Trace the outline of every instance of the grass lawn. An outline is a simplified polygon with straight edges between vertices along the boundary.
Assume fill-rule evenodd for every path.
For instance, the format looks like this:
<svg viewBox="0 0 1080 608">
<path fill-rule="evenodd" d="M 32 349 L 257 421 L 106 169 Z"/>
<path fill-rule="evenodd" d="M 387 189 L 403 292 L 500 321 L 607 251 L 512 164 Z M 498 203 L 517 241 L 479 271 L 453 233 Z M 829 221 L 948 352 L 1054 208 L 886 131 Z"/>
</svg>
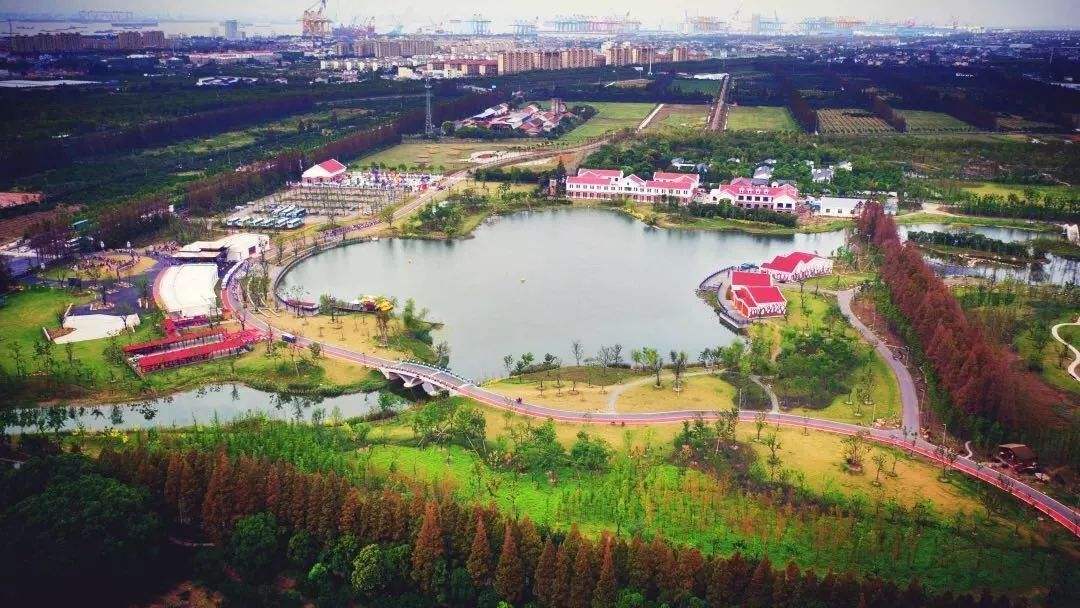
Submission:
<svg viewBox="0 0 1080 608">
<path fill-rule="evenodd" d="M 597 109 L 597 114 L 582 124 L 560 137 L 558 141 L 569 144 L 575 144 L 625 128 L 634 128 L 655 108 L 655 104 L 646 103 L 601 102 L 585 101 L 580 103 L 592 106 Z"/>
<path fill-rule="evenodd" d="M 837 395 L 828 406 L 823 408 L 793 407 L 789 412 L 819 418 L 868 425 L 878 418 L 897 422 L 900 415 L 899 387 L 895 376 L 875 351 L 870 363 L 871 377 L 870 403 L 862 406 L 861 415 L 857 416 L 851 405 L 847 405 L 848 393 Z M 771 319 L 754 327 L 751 331 L 761 332 L 771 340 L 775 354 L 779 351 L 782 328 L 786 326 L 802 328 L 825 326 L 824 318 L 833 298 L 825 294 L 815 295 L 809 283 L 801 297 L 797 286 L 782 288 L 788 301 L 788 317 Z M 870 349 L 858 332 L 844 321 L 838 321 L 843 323 L 847 334 L 857 338 L 865 348 Z M 801 303 L 804 299 L 806 304 L 806 313 Z M 861 370 L 856 372 L 857 378 Z"/>
<path fill-rule="evenodd" d="M 729 409 L 733 402 L 734 388 L 721 378 L 711 375 L 696 375 L 684 377 L 682 390 L 676 394 L 672 387 L 673 375 L 668 370 L 661 374 L 662 388 L 656 388 L 654 374 L 642 372 L 628 373 L 621 382 L 603 387 L 589 382 L 598 380 L 587 369 L 576 388 L 576 393 L 572 393 L 569 377 L 580 377 L 576 372 L 564 376 L 560 385 L 556 383 L 554 372 L 544 380 L 544 390 L 541 394 L 539 381 L 535 379 L 504 379 L 487 383 L 485 387 L 504 395 L 563 410 L 593 413 L 611 411 L 612 404 L 616 412 L 649 412 L 702 409 L 707 410 Z"/>
<path fill-rule="evenodd" d="M 1060 233 L 1060 227 L 1051 223 L 1020 219 L 993 217 L 985 217 L 965 215 L 948 215 L 923 212 L 917 212 L 901 214 L 896 217 L 896 223 L 903 225 L 935 223 L 956 226 L 992 226 L 1021 228 L 1044 232 Z"/>
<path fill-rule="evenodd" d="M 721 80 L 696 79 L 676 78 L 670 83 L 669 88 L 689 93 L 702 93 L 711 95 L 715 95 L 719 90 L 721 84 Z"/>
<path fill-rule="evenodd" d="M 471 154 L 486 151 L 521 151 L 535 146 L 538 142 L 526 139 L 510 141 L 460 143 L 456 142 L 412 142 L 399 144 L 360 158 L 349 164 L 350 168 L 357 168 L 369 166 L 375 163 L 393 167 L 406 166 L 442 167 L 444 172 L 450 172 L 476 164 L 468 162 Z"/>
<path fill-rule="evenodd" d="M 817 287 L 830 290 L 842 290 L 850 288 L 867 281 L 873 278 L 874 273 L 870 272 L 837 272 L 830 275 L 811 278 L 804 282 L 808 290 Z"/>
<path fill-rule="evenodd" d="M 653 132 L 677 129 L 687 129 L 700 130 L 706 126 L 707 118 L 707 106 L 701 105 L 679 104 L 666 104 L 646 129 L 647 132 Z"/>
<path fill-rule="evenodd" d="M 729 111 L 727 121 L 727 130 L 740 131 L 797 131 L 800 129 L 786 107 L 763 106 L 732 106 Z"/>
<path fill-rule="evenodd" d="M 1059 342 L 1051 337 L 1042 354 L 1042 364 L 1043 368 L 1040 375 L 1049 385 L 1072 393 L 1080 396 L 1080 383 L 1069 374 L 1067 370 L 1074 359 L 1074 355 Z M 1073 325 L 1062 327 L 1059 331 L 1060 336 L 1075 347 L 1080 349 L 1080 326 Z M 1031 351 L 1032 347 L 1029 334 L 1025 332 L 1014 340 L 1021 357 L 1026 359 Z M 1080 311 L 1075 309 L 1049 322 L 1048 327 L 1061 323 L 1070 323 L 1076 321 Z"/>
<path fill-rule="evenodd" d="M 974 131 L 974 127 L 945 113 L 927 111 L 905 110 L 899 112 L 905 117 L 909 132 L 949 131 L 953 132 Z"/>
<path fill-rule="evenodd" d="M 992 195 L 1006 198 L 1010 194 L 1014 194 L 1022 199 L 1027 198 L 1027 192 L 1033 191 L 1041 195 L 1049 193 L 1061 196 L 1069 195 L 1075 197 L 1080 197 L 1080 186 L 1072 186 L 1058 185 L 1054 186 L 1046 185 L 1007 184 L 995 182 L 972 182 L 959 184 L 961 188 L 977 195 Z"/>
</svg>

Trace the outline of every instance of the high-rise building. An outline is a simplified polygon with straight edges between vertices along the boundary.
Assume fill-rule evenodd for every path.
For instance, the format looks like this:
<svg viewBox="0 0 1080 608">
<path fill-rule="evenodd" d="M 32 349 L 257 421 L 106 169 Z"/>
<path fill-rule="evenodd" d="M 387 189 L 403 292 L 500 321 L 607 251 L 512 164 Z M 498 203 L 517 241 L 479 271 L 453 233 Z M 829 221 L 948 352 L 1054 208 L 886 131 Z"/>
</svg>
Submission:
<svg viewBox="0 0 1080 608">
<path fill-rule="evenodd" d="M 122 31 L 117 36 L 117 48 L 120 50 L 135 50 L 143 48 L 142 36 L 140 32 L 136 31 Z"/>
<path fill-rule="evenodd" d="M 222 22 L 225 39 L 231 41 L 239 40 L 239 25 L 237 20 L 233 19 Z"/>
<path fill-rule="evenodd" d="M 147 49 L 155 49 L 166 48 L 166 39 L 163 31 L 156 30 L 141 32 L 141 47 Z"/>
<path fill-rule="evenodd" d="M 536 51 L 533 62 L 535 69 L 546 70 L 557 70 L 563 68 L 562 57 L 562 52 L 555 50 L 543 50 Z"/>
<path fill-rule="evenodd" d="M 15 36 L 11 41 L 11 51 L 17 53 L 37 53 L 72 52 L 81 50 L 84 38 L 78 33 L 66 32 L 64 33 L 42 33 L 31 36 Z"/>
<path fill-rule="evenodd" d="M 689 60 L 689 52 L 686 46 L 681 45 L 677 45 L 672 48 L 671 53 L 671 58 L 673 62 L 683 62 Z"/>
<path fill-rule="evenodd" d="M 634 52 L 630 46 L 621 44 L 616 44 L 607 48 L 604 53 L 607 65 L 612 66 L 622 66 L 634 63 Z"/>
<path fill-rule="evenodd" d="M 562 51 L 562 68 L 581 68 L 594 67 L 596 64 L 596 54 L 592 49 L 584 48 L 570 48 Z"/>
<path fill-rule="evenodd" d="M 512 50 L 499 53 L 498 58 L 498 70 L 500 74 L 509 74 L 531 70 L 535 69 L 535 52 L 526 50 Z"/>
<path fill-rule="evenodd" d="M 753 14 L 751 20 L 751 35 L 770 35 L 774 36 L 781 34 L 781 22 L 777 16 L 771 18 L 767 16 L 763 16 L 759 14 Z"/>
<path fill-rule="evenodd" d="M 643 46 L 635 46 L 631 48 L 631 59 L 630 63 L 634 64 L 645 65 L 654 61 L 655 50 L 651 47 Z"/>
</svg>

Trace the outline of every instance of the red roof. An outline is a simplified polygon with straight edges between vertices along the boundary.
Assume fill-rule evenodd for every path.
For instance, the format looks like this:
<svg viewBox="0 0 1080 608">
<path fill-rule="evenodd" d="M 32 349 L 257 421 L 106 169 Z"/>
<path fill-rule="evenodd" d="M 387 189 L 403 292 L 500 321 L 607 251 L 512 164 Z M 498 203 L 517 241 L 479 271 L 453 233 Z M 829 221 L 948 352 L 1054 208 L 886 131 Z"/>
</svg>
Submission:
<svg viewBox="0 0 1080 608">
<path fill-rule="evenodd" d="M 777 255 L 772 261 L 762 264 L 762 268 L 788 273 L 792 272 L 800 262 L 804 263 L 819 257 L 815 254 L 804 252 L 793 252 L 786 255 Z"/>
<path fill-rule="evenodd" d="M 654 172 L 653 176 L 653 180 L 658 181 L 684 181 L 688 180 L 692 182 L 696 182 L 700 180 L 700 176 L 695 173 L 665 172 Z"/>
<path fill-rule="evenodd" d="M 771 278 L 767 273 L 761 272 L 755 272 L 734 270 L 731 275 L 731 282 L 732 286 L 768 286 L 772 284 Z"/>
<path fill-rule="evenodd" d="M 747 304 L 750 309 L 761 305 L 787 302 L 779 288 L 771 285 L 769 286 L 740 286 L 735 289 L 733 296 Z"/>
<path fill-rule="evenodd" d="M 613 177 L 618 178 L 622 177 L 623 173 L 621 170 L 601 169 L 579 168 L 577 176 L 583 176 L 590 175 L 598 177 Z"/>
<path fill-rule="evenodd" d="M 170 345 L 187 341 L 205 338 L 221 334 L 227 333 L 225 329 L 218 327 L 197 330 L 182 334 L 175 334 L 152 340 L 145 342 L 129 344 L 122 347 L 123 352 L 131 354 L 140 353 L 162 349 Z"/>
<path fill-rule="evenodd" d="M 798 189 L 794 186 L 790 184 L 779 184 L 775 186 L 769 185 L 755 185 L 751 178 L 741 177 L 737 177 L 727 184 L 721 185 L 721 191 L 734 195 L 740 194 L 763 195 L 774 197 L 786 194 L 794 198 L 798 198 Z"/>
<path fill-rule="evenodd" d="M 26 205 L 36 203 L 42 201 L 43 195 L 39 192 L 32 193 L 22 192 L 0 192 L 0 208 L 8 208 Z"/>
<path fill-rule="evenodd" d="M 330 173 L 335 173 L 344 171 L 347 167 L 335 159 L 330 159 L 318 164 L 320 167 Z"/>
<path fill-rule="evenodd" d="M 166 352 L 146 355 L 138 359 L 138 366 L 144 371 L 157 368 L 173 362 L 210 357 L 218 353 L 243 347 L 254 342 L 259 339 L 259 331 L 252 329 L 242 331 L 229 334 L 221 341 L 193 346 Z"/>
<path fill-rule="evenodd" d="M 585 175 L 571 176 L 567 178 L 567 184 L 596 185 L 610 185 L 612 178 L 602 177 L 589 174 Z"/>
</svg>

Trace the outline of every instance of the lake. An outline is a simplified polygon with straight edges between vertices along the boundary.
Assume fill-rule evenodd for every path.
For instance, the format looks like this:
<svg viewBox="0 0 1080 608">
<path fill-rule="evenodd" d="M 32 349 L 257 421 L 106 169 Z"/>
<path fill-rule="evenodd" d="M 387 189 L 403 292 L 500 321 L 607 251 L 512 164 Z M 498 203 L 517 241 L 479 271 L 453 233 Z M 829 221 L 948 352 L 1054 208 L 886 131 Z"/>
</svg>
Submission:
<svg viewBox="0 0 1080 608">
<path fill-rule="evenodd" d="M 310 421 L 316 412 L 325 419 L 335 413 L 344 418 L 363 416 L 378 410 L 378 393 L 362 393 L 329 398 L 316 398 L 268 393 L 237 384 L 221 384 L 207 386 L 162 398 L 107 405 L 19 408 L 1 411 L 8 431 L 71 430 L 82 426 L 85 430 L 164 428 L 203 425 L 213 422 L 215 417 L 223 423 L 248 414 L 259 413 L 274 419 L 298 421 Z M 394 397 L 395 404 L 403 401 L 398 397 Z"/>
<path fill-rule="evenodd" d="M 429 317 L 446 325 L 434 334 L 436 341 L 446 341 L 451 346 L 450 365 L 457 372 L 478 381 L 506 375 L 501 358 L 532 351 L 538 360 L 549 352 L 571 365 L 570 344 L 579 339 L 590 356 L 604 345 L 622 344 L 625 360 L 632 349 L 653 345 L 665 354 L 672 349 L 687 351 L 693 360 L 703 348 L 729 344 L 736 337 L 694 293 L 701 279 L 719 268 L 745 262 L 761 263 L 779 254 L 801 249 L 828 255 L 845 242 L 846 231 L 781 236 L 688 230 L 653 229 L 621 213 L 602 209 L 550 209 L 499 216 L 476 229 L 475 238 L 451 241 L 389 239 L 328 250 L 300 263 L 282 279 L 282 288 L 300 285 L 307 291 L 305 298 L 315 300 L 323 293 L 350 301 L 364 294 L 382 294 L 397 297 L 401 305 L 408 297 L 430 312 Z M 1035 235 L 1029 231 L 993 228 L 971 229 L 1002 240 L 1023 240 Z M 910 229 L 949 229 L 942 225 L 910 226 Z"/>
</svg>

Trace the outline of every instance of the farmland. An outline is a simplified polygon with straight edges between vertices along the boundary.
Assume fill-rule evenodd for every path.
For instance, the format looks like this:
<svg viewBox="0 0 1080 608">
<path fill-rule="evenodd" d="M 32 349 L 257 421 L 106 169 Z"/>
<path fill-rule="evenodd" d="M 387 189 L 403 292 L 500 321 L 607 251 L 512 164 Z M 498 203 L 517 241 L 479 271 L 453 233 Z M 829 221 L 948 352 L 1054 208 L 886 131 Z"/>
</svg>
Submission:
<svg viewBox="0 0 1080 608">
<path fill-rule="evenodd" d="M 906 118 L 908 131 L 913 133 L 924 132 L 963 132 L 974 131 L 975 128 L 947 114 L 936 112 L 908 110 L 899 111 Z"/>
<path fill-rule="evenodd" d="M 868 111 L 854 108 L 844 109 L 824 109 L 818 111 L 820 133 L 825 134 L 866 134 L 895 132 L 891 126 Z"/>
<path fill-rule="evenodd" d="M 729 111 L 727 122 L 727 130 L 734 131 L 797 131 L 798 127 L 787 108 L 771 106 L 732 106 Z"/>
</svg>

